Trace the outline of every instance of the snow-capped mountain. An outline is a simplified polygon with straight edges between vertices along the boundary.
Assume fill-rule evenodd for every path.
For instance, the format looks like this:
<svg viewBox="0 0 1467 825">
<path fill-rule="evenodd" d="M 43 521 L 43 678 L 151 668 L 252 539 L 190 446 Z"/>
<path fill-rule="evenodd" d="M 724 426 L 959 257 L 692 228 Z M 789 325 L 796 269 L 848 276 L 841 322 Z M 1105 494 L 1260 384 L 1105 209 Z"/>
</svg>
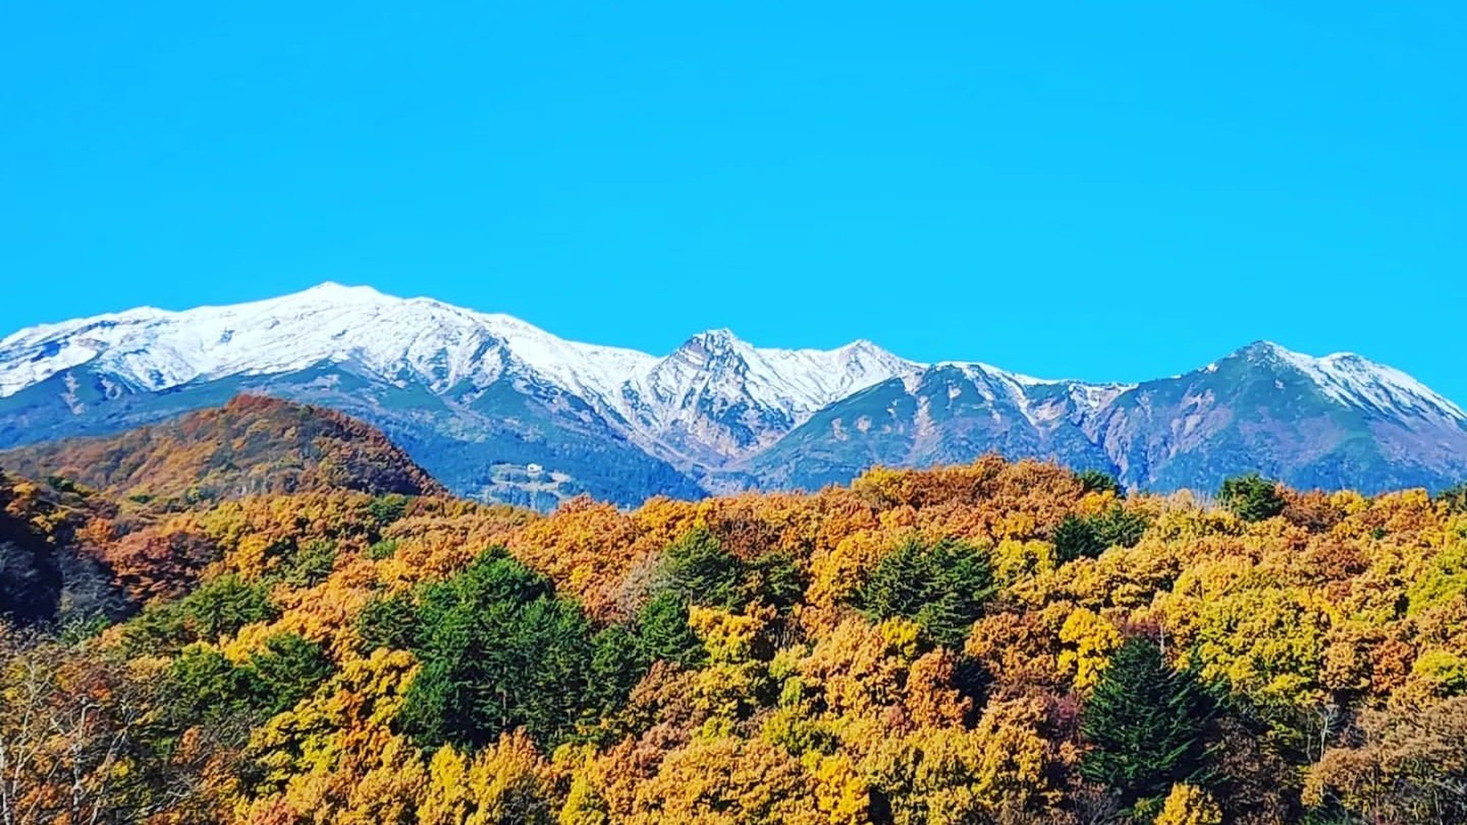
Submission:
<svg viewBox="0 0 1467 825">
<path fill-rule="evenodd" d="M 1259 341 L 1195 372 L 1135 385 L 1102 385 L 1022 378 L 980 365 L 938 364 L 904 381 L 886 381 L 825 408 L 779 442 L 746 462 L 745 471 L 763 483 L 807 487 L 841 481 L 873 464 L 916 466 L 964 461 L 990 449 L 1009 457 L 1048 456 L 1073 467 L 1106 469 L 1130 487 L 1160 490 L 1187 488 L 1212 490 L 1228 475 L 1255 469 L 1299 487 L 1356 488 L 1373 491 L 1408 486 L 1440 487 L 1467 478 L 1467 415 L 1456 405 L 1399 371 L 1347 353 L 1315 358 Z"/>
<path fill-rule="evenodd" d="M 1117 397 L 1086 431 L 1105 448 L 1121 478 L 1132 484 L 1163 489 L 1212 486 L 1220 468 L 1253 467 L 1302 487 L 1354 487 L 1372 491 L 1411 486 L 1440 487 L 1467 478 L 1467 419 L 1460 407 L 1401 372 L 1350 353 L 1313 358 L 1267 342 L 1256 342 L 1202 369 L 1174 378 L 1144 383 Z"/>
<path fill-rule="evenodd" d="M 170 312 L 148 308 L 24 330 L 0 342 L 0 399 L 82 366 L 119 390 L 157 392 L 223 379 L 291 374 L 328 365 L 400 387 L 416 385 L 436 395 L 472 395 L 504 381 L 520 391 L 572 395 L 648 452 L 685 466 L 737 456 L 772 442 L 818 409 L 857 390 L 918 367 L 862 341 L 833 351 L 756 349 L 723 329 L 698 334 L 665 359 L 632 350 L 566 341 L 507 315 L 478 313 L 424 298 L 400 299 L 367 288 L 328 283 L 295 295 L 245 304 Z"/>
<path fill-rule="evenodd" d="M 631 482 L 688 496 L 700 490 L 685 474 L 701 477 L 726 461 L 770 444 L 822 407 L 868 385 L 920 368 L 862 341 L 831 351 L 754 348 L 723 329 L 696 335 L 666 358 L 630 350 L 567 341 L 509 316 L 476 312 L 424 298 L 400 299 L 370 289 L 328 283 L 301 293 L 258 302 L 175 312 L 146 308 L 22 330 L 0 341 L 0 446 L 77 433 L 104 432 L 221 400 L 227 392 L 250 389 L 333 405 L 372 421 L 422 452 L 450 454 L 427 464 L 463 490 L 494 489 L 523 464 L 575 469 L 550 494 L 587 490 L 620 499 L 613 480 L 631 468 Z M 460 441 L 483 446 L 475 459 L 450 446 Z M 604 470 L 584 467 L 595 454 Z"/>
<path fill-rule="evenodd" d="M 1291 351 L 1271 342 L 1262 341 L 1245 348 L 1240 354 L 1243 358 L 1256 362 L 1276 362 L 1303 375 L 1329 398 L 1342 404 L 1388 416 L 1418 416 L 1435 420 L 1467 421 L 1467 412 L 1405 373 L 1351 353 L 1337 353 L 1319 359 Z M 1219 366 L 1213 363 L 1205 371 L 1216 372 Z"/>
<path fill-rule="evenodd" d="M 636 432 L 655 452 L 690 465 L 717 466 L 768 446 L 820 409 L 867 386 L 918 370 L 921 366 L 901 359 L 864 340 L 831 351 L 762 349 L 753 347 L 723 328 L 695 335 L 671 354 L 628 379 L 621 387 L 627 416 Z"/>
<path fill-rule="evenodd" d="M 873 463 L 910 465 L 969 460 L 983 452 L 1048 457 L 1076 466 L 1104 468 L 1140 487 L 1212 486 L 1227 473 L 1256 468 L 1297 484 L 1378 488 L 1408 484 L 1440 486 L 1467 473 L 1467 413 L 1401 371 L 1347 353 L 1315 358 L 1261 341 L 1190 374 L 1133 385 L 1040 380 L 977 363 L 916 364 L 862 340 L 831 351 L 758 348 L 721 329 L 700 333 L 666 356 L 568 341 L 507 315 L 476 312 L 425 298 L 400 299 L 366 288 L 326 284 L 303 292 L 258 302 L 175 312 L 146 308 L 30 328 L 0 340 L 0 447 L 72 435 L 109 432 L 220 402 L 245 389 L 332 406 L 377 424 L 454 489 L 543 507 L 580 490 L 628 504 L 654 493 L 688 496 L 743 486 L 810 486 L 846 480 Z"/>
<path fill-rule="evenodd" d="M 395 383 L 417 381 L 437 393 L 465 383 L 484 387 L 515 371 L 582 393 L 613 397 L 625 376 L 648 369 L 657 359 L 636 351 L 567 342 L 509 316 L 473 312 L 424 298 L 398 299 L 365 287 L 349 287 L 328 283 L 299 293 L 265 301 L 173 312 L 147 308 L 23 330 L 0 342 L 0 397 L 8 396 L 68 369 L 88 365 L 137 390 L 162 391 L 192 382 L 237 376 L 290 373 L 323 363 L 346 365 Z"/>
</svg>

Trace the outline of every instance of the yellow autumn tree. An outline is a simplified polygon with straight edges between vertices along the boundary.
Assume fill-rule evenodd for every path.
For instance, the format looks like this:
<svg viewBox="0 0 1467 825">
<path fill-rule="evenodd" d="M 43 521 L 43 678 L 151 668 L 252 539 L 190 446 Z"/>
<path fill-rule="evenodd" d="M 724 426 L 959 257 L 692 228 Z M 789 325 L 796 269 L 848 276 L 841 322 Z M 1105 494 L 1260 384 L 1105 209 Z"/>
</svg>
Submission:
<svg viewBox="0 0 1467 825">
<path fill-rule="evenodd" d="M 538 825 L 551 822 L 560 806 L 552 767 L 523 732 L 517 731 L 503 737 L 495 744 L 476 754 L 464 754 L 449 745 L 439 749 L 431 759 L 425 796 L 417 811 L 418 821 L 424 825 Z"/>
<path fill-rule="evenodd" d="M 1177 784 L 1172 787 L 1164 802 L 1161 810 L 1155 821 L 1155 825 L 1221 825 L 1223 821 L 1221 810 L 1212 797 L 1205 790 L 1189 784 Z"/>
</svg>

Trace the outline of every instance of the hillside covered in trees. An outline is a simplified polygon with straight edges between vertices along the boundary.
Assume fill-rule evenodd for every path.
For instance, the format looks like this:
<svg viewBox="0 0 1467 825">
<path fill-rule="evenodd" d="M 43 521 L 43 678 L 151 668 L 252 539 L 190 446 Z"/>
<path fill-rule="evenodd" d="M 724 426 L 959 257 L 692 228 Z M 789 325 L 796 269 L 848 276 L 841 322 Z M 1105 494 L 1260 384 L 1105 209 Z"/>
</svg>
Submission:
<svg viewBox="0 0 1467 825">
<path fill-rule="evenodd" d="M 190 413 L 173 420 L 111 436 L 54 441 L 0 452 L 0 467 L 33 479 L 55 476 L 132 501 L 173 506 L 266 494 L 299 493 L 323 490 L 353 490 L 366 493 L 445 494 L 446 490 L 375 428 L 333 410 L 256 395 L 240 395 L 222 407 Z"/>
<path fill-rule="evenodd" d="M 632 512 L 578 498 L 550 515 L 459 500 L 325 489 L 196 503 L 136 514 L 69 482 L 5 479 L 0 523 L 7 588 L 22 558 L 70 558 L 93 594 L 31 604 L 3 591 L 11 621 L 0 637 L 0 807 L 6 822 L 489 823 L 897 823 L 1447 823 L 1467 820 L 1467 495 L 1295 493 L 1255 477 L 1231 480 L 1210 504 L 1186 495 L 1122 497 L 1109 477 L 987 457 L 971 465 L 927 471 L 870 470 L 851 485 L 811 494 L 753 494 L 689 502 L 655 498 Z M 135 493 L 124 474 L 89 477 L 124 496 Z"/>
</svg>

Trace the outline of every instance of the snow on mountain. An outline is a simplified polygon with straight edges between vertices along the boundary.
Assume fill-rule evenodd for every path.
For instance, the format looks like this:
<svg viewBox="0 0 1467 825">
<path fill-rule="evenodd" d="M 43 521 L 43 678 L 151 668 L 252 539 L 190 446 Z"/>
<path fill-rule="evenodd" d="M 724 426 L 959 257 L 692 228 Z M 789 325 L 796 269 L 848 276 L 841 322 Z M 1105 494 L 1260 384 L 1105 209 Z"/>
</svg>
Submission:
<svg viewBox="0 0 1467 825">
<path fill-rule="evenodd" d="M 1104 409 L 1117 397 L 1136 385 L 1113 383 L 1092 383 L 1062 379 L 1043 379 L 1009 371 L 982 362 L 941 362 L 934 367 L 956 369 L 969 379 L 986 402 L 1005 402 L 1017 409 L 1030 424 L 1037 427 L 1044 427 L 1062 419 L 1085 420 Z"/>
<path fill-rule="evenodd" d="M 644 432 L 689 460 L 716 463 L 768 445 L 824 406 L 874 384 L 921 368 L 863 340 L 831 351 L 809 349 L 791 350 L 755 348 L 729 331 L 722 328 L 695 335 L 673 352 L 630 380 L 622 388 L 628 414 Z"/>
<path fill-rule="evenodd" d="M 396 299 L 366 287 L 349 287 L 328 283 L 293 295 L 243 304 L 171 312 L 148 308 L 24 330 L 0 341 L 0 397 L 8 396 L 63 370 L 89 365 L 141 389 L 162 390 L 190 382 L 240 375 L 265 375 L 291 372 L 324 362 L 354 365 L 386 380 L 399 381 L 415 378 L 437 392 L 464 381 L 485 385 L 498 379 L 507 367 L 519 366 L 566 388 L 610 393 L 621 375 L 640 369 L 654 359 L 636 351 L 569 343 L 509 316 L 476 313 L 427 299 Z"/>
<path fill-rule="evenodd" d="M 1261 469 L 1298 484 L 1379 489 L 1405 485 L 1439 486 L 1467 472 L 1467 413 L 1401 371 L 1346 353 L 1316 358 L 1262 341 L 1200 370 L 1138 385 L 1040 379 L 976 362 L 916 363 L 861 340 L 833 350 L 759 348 L 720 328 L 694 335 L 666 356 L 568 341 L 510 316 L 477 312 L 425 298 L 397 298 L 366 288 L 329 284 L 265 301 L 176 311 L 147 308 L 28 328 L 0 340 L 0 447 L 75 434 L 109 432 L 217 403 L 237 391 L 271 393 L 336 408 L 371 421 L 408 445 L 415 458 L 461 492 L 545 505 L 582 490 L 628 504 L 652 494 L 841 482 L 873 463 L 908 465 L 969 460 L 985 451 L 1051 458 L 1078 467 L 1106 467 L 1128 484 L 1153 489 L 1208 487 L 1237 469 Z M 553 496 L 520 475 L 531 465 L 550 467 L 564 479 Z"/>
<path fill-rule="evenodd" d="M 138 390 L 155 391 L 233 376 L 286 374 L 324 363 L 343 365 L 398 385 L 414 381 L 439 394 L 464 386 L 481 389 L 502 379 L 570 392 L 612 420 L 624 423 L 631 438 L 654 449 L 671 433 L 677 439 L 673 454 L 699 456 L 764 444 L 806 419 L 813 411 L 847 394 L 916 367 L 865 341 L 830 351 L 757 349 L 722 329 L 699 334 L 664 359 L 635 350 L 569 342 L 508 315 L 479 313 L 425 298 L 399 299 L 369 288 L 327 283 L 300 293 L 263 301 L 174 312 L 148 308 L 23 330 L 0 341 L 0 399 L 66 371 L 85 366 Z"/>
<path fill-rule="evenodd" d="M 1318 358 L 1292 351 L 1272 342 L 1260 342 L 1260 347 L 1309 377 L 1326 396 L 1340 403 L 1371 410 L 1389 416 L 1420 416 L 1467 421 L 1467 414 L 1458 406 L 1402 371 L 1375 362 L 1353 353 L 1337 353 Z"/>
<path fill-rule="evenodd" d="M 572 393 L 623 423 L 638 441 L 653 444 L 676 430 L 712 451 L 740 453 L 767 444 L 825 406 L 896 376 L 911 382 L 927 365 L 902 359 L 864 340 L 833 350 L 756 348 L 724 328 L 698 334 L 662 359 L 640 351 L 567 341 L 508 315 L 475 312 L 426 298 L 399 299 L 368 288 L 327 283 L 299 293 L 255 302 L 174 312 L 147 307 L 21 330 L 0 341 L 0 399 L 61 373 L 84 365 L 138 390 L 155 391 L 232 376 L 288 373 L 323 363 L 346 365 L 396 384 L 415 380 L 437 394 L 457 386 L 486 387 L 502 377 L 545 384 Z M 1257 342 L 1240 353 L 1277 360 L 1308 376 L 1326 396 L 1340 403 L 1386 414 L 1467 421 L 1467 412 L 1403 372 L 1347 352 L 1314 358 L 1269 342 Z M 1079 415 L 1095 414 L 1133 386 L 1039 379 L 975 362 L 942 362 L 934 367 L 956 367 L 975 380 L 980 392 L 1002 393 L 1035 422 L 1053 416 L 1055 400 L 1050 388 L 1063 387 Z M 750 431 L 743 438 L 723 431 L 739 425 Z"/>
</svg>

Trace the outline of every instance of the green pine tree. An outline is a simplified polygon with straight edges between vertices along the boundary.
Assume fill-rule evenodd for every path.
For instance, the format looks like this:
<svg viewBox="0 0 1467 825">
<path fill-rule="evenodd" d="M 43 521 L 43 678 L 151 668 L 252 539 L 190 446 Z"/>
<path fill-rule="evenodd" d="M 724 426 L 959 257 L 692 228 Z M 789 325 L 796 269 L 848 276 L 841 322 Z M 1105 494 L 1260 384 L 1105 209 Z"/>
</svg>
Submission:
<svg viewBox="0 0 1467 825">
<path fill-rule="evenodd" d="M 1077 473 L 1077 479 L 1082 483 L 1082 489 L 1086 492 L 1110 492 L 1123 497 L 1124 493 L 1115 477 L 1103 471 L 1095 469 L 1087 469 Z"/>
<path fill-rule="evenodd" d="M 1225 479 L 1219 490 L 1218 499 L 1221 504 L 1245 521 L 1262 521 L 1280 514 L 1284 510 L 1285 503 L 1276 482 L 1263 478 L 1257 472 Z"/>
<path fill-rule="evenodd" d="M 1086 705 L 1080 730 L 1089 747 L 1081 764 L 1082 776 L 1117 791 L 1126 805 L 1164 794 L 1173 783 L 1205 784 L 1207 751 L 1204 736 L 1215 710 L 1215 703 L 1189 671 L 1176 671 L 1168 665 L 1157 645 L 1147 639 L 1131 638 L 1118 648 Z"/>
<path fill-rule="evenodd" d="M 932 643 L 953 647 L 960 645 L 994 591 L 990 566 L 984 554 L 961 542 L 944 540 L 928 546 L 912 536 L 882 558 L 863 587 L 856 594 L 857 606 L 873 620 L 901 617 L 915 621 Z"/>
<path fill-rule="evenodd" d="M 1070 514 L 1064 517 L 1051 534 L 1051 541 L 1058 561 L 1062 563 L 1073 561 L 1080 558 L 1093 558 L 1098 556 L 1107 548 L 1094 524 L 1088 519 Z"/>
<path fill-rule="evenodd" d="M 307 696 L 333 673 L 334 666 L 321 644 L 309 641 L 294 633 L 286 633 L 270 637 L 265 643 L 264 650 L 251 655 L 250 664 L 268 700 L 265 706 L 271 715 L 288 709 Z"/>
<path fill-rule="evenodd" d="M 743 570 L 739 559 L 723 549 L 716 536 L 704 528 L 695 528 L 668 547 L 664 552 L 661 571 L 666 581 L 667 589 L 690 604 L 731 609 L 741 606 Z"/>
<path fill-rule="evenodd" d="M 1058 560 L 1062 563 L 1082 558 L 1096 558 L 1111 546 L 1132 547 L 1139 541 L 1149 525 L 1148 519 L 1142 514 L 1129 511 L 1117 504 L 1105 512 L 1083 517 L 1071 514 L 1065 516 L 1051 534 L 1051 541 Z"/>
<path fill-rule="evenodd" d="M 484 747 L 504 733 L 521 727 L 541 745 L 549 746 L 564 740 L 581 723 L 593 720 L 609 704 L 604 682 L 616 651 L 630 651 L 631 645 L 613 634 L 599 640 L 603 653 L 599 658 L 591 624 L 576 603 L 556 597 L 549 581 L 497 549 L 484 554 L 461 573 L 424 590 L 416 618 L 415 651 L 423 665 L 409 688 L 400 717 L 404 725 L 425 747 L 450 742 L 469 747 Z M 618 677 L 617 686 L 628 682 Z"/>
<path fill-rule="evenodd" d="M 1456 514 L 1467 513 L 1467 482 L 1462 482 L 1446 489 L 1437 494 L 1434 500 L 1443 505 L 1448 512 Z"/>
<path fill-rule="evenodd" d="M 363 653 L 369 653 L 378 647 L 409 650 L 414 647 L 417 630 L 417 608 L 410 593 L 403 592 L 390 595 L 378 594 L 364 606 L 356 621 L 358 632 L 363 645 Z"/>
<path fill-rule="evenodd" d="M 643 661 L 649 664 L 658 660 L 667 661 L 694 668 L 703 662 L 704 649 L 700 640 L 688 624 L 688 611 L 684 602 L 672 593 L 664 593 L 650 600 L 639 613 L 637 622 L 636 641 L 638 652 Z"/>
</svg>

